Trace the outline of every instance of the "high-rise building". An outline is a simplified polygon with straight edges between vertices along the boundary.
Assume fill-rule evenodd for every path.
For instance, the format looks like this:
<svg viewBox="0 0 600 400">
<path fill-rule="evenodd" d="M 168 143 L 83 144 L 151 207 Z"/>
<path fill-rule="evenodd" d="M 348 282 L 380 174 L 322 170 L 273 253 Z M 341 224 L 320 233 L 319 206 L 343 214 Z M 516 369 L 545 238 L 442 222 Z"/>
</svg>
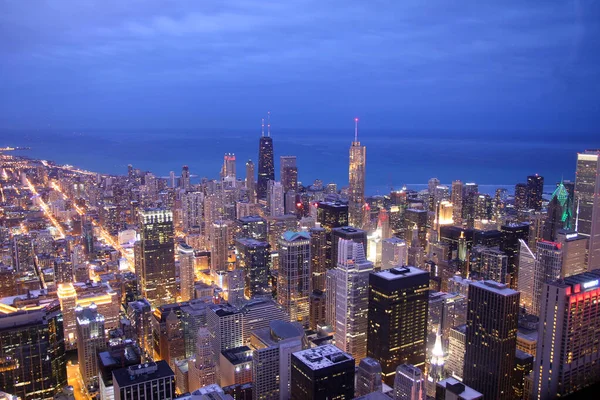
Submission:
<svg viewBox="0 0 600 400">
<path fill-rule="evenodd" d="M 437 383 L 435 398 L 437 400 L 480 400 L 484 399 L 484 395 L 454 378 L 451 377 Z"/>
<path fill-rule="evenodd" d="M 170 303 L 176 299 L 177 291 L 174 251 L 175 250 L 174 239 L 173 215 L 171 211 L 162 209 L 147 209 L 139 213 L 140 235 L 140 262 L 141 269 L 140 279 L 142 292 L 145 298 L 154 306 Z"/>
<path fill-rule="evenodd" d="M 296 191 L 298 190 L 298 171 L 296 161 L 296 156 L 280 156 L 280 178 L 283 188 L 286 193 L 291 190 Z"/>
<path fill-rule="evenodd" d="M 451 202 L 453 206 L 453 218 L 454 224 L 458 225 L 462 225 L 462 214 L 463 192 L 463 185 L 460 180 L 456 180 L 452 182 L 451 195 Z"/>
<path fill-rule="evenodd" d="M 348 205 L 337 202 L 319 202 L 317 205 L 317 221 L 329 234 L 333 228 L 339 227 L 348 226 L 349 210 Z"/>
<path fill-rule="evenodd" d="M 254 164 L 252 160 L 248 160 L 246 164 L 246 173 L 245 186 L 248 193 L 248 200 L 251 204 L 256 202 L 256 190 L 255 173 L 255 169 Z"/>
<path fill-rule="evenodd" d="M 267 400 L 289 399 L 291 379 L 290 372 L 291 357 L 292 353 L 303 350 L 308 346 L 301 324 L 274 320 L 269 323 L 269 327 L 258 329 L 252 332 L 250 340 L 252 351 L 253 398 Z"/>
<path fill-rule="evenodd" d="M 331 230 L 331 243 L 330 262 L 331 264 L 329 268 L 335 268 L 338 261 L 338 251 L 339 247 L 338 245 L 340 240 L 349 240 L 362 245 L 366 255 L 367 255 L 368 241 L 367 232 L 361 229 L 355 228 L 348 226 L 342 227 L 336 227 Z"/>
<path fill-rule="evenodd" d="M 529 232 L 529 224 L 508 224 L 501 226 L 501 239 L 499 248 L 507 255 L 508 259 L 507 269 L 508 277 L 508 282 L 511 288 L 515 289 L 518 287 L 519 253 L 520 244 L 519 239 L 528 240 Z"/>
<path fill-rule="evenodd" d="M 538 211 L 542 209 L 542 198 L 544 182 L 544 178 L 537 174 L 527 177 L 527 202 L 528 208 Z"/>
<path fill-rule="evenodd" d="M 243 334 L 242 311 L 227 304 L 216 304 L 209 306 L 206 312 L 207 330 L 209 331 L 213 357 L 214 365 L 216 365 L 217 378 L 215 382 L 220 383 L 220 377 L 219 364 L 221 352 L 230 349 L 237 348 L 243 346 Z"/>
<path fill-rule="evenodd" d="M 334 339 L 336 345 L 342 350 L 351 354 L 357 362 L 366 357 L 367 353 L 368 291 L 369 274 L 373 271 L 373 263 L 367 260 L 364 251 L 363 245 L 346 239 L 340 239 L 338 243 L 338 253 L 337 264 L 335 268 L 327 272 L 329 282 L 336 286 L 327 288 L 327 308 L 335 311 L 335 318 L 331 318 L 335 323 Z"/>
<path fill-rule="evenodd" d="M 236 159 L 235 154 L 231 153 L 226 153 L 224 156 L 224 160 L 222 170 L 222 179 L 231 182 L 235 182 L 236 178 Z"/>
<path fill-rule="evenodd" d="M 402 364 L 397 367 L 394 382 L 394 391 L 393 400 L 425 400 L 426 398 L 425 376 L 419 368 L 409 364 Z"/>
<path fill-rule="evenodd" d="M 514 208 L 519 212 L 523 212 L 528 208 L 527 193 L 527 184 L 523 183 L 519 183 L 515 185 Z"/>
<path fill-rule="evenodd" d="M 472 228 L 474 224 L 475 215 L 476 209 L 476 200 L 479 193 L 478 186 L 476 183 L 465 183 L 463 187 L 462 202 L 462 222 L 467 224 L 468 227 Z"/>
<path fill-rule="evenodd" d="M 543 236 L 544 240 L 553 241 L 557 240 L 557 232 L 564 229 L 569 230 L 573 228 L 572 223 L 573 201 L 572 197 L 564 185 L 562 181 L 561 181 L 554 192 L 548 205 L 547 218 L 544 225 L 544 231 Z"/>
<path fill-rule="evenodd" d="M 409 363 L 418 367 L 424 367 L 426 355 L 428 304 L 429 273 L 414 267 L 397 267 L 370 274 L 369 281 L 369 298 L 367 356 L 377 360 L 381 363 L 385 383 L 392 387 L 397 365 L 404 363 Z"/>
<path fill-rule="evenodd" d="M 255 299 L 245 303 L 239 310 L 242 314 L 243 334 L 243 343 L 248 344 L 253 331 L 269 327 L 271 321 L 283 321 L 287 322 L 290 320 L 289 316 L 282 307 L 277 304 L 274 299 L 266 298 L 261 298 L 259 299 Z"/>
<path fill-rule="evenodd" d="M 327 323 L 326 308 L 326 294 L 322 290 L 316 289 L 311 292 L 311 294 L 309 297 L 309 328 L 316 331 L 318 327 Z"/>
<path fill-rule="evenodd" d="M 560 244 L 563 255 L 561 277 L 566 277 L 586 272 L 586 264 L 587 238 L 574 231 L 566 230 L 557 231 L 555 241 Z"/>
<path fill-rule="evenodd" d="M 577 210 L 576 215 L 575 230 L 584 236 L 589 237 L 588 254 L 588 271 L 600 268 L 600 162 L 600 149 L 596 150 L 587 150 L 577 155 L 577 163 L 575 189 L 575 202 L 574 206 Z"/>
<path fill-rule="evenodd" d="M 88 386 L 93 386 L 97 383 L 98 371 L 98 366 L 96 358 L 99 351 L 104 350 L 107 346 L 107 340 L 105 334 L 104 316 L 98 313 L 96 305 L 92 303 L 90 306 L 85 308 L 79 306 L 75 309 L 77 321 L 77 349 L 80 373 L 84 383 Z"/>
<path fill-rule="evenodd" d="M 195 277 L 194 264 L 195 262 L 194 249 L 190 246 L 184 243 L 178 243 L 177 247 L 180 269 L 180 273 L 181 301 L 188 301 L 194 298 L 194 290 Z"/>
<path fill-rule="evenodd" d="M 268 186 L 268 181 L 275 180 L 274 167 L 274 159 L 273 142 L 270 133 L 270 121 L 268 124 L 267 136 L 264 135 L 264 119 L 263 121 L 263 131 L 259 141 L 258 166 L 258 177 L 256 190 L 258 199 L 266 199 Z"/>
<path fill-rule="evenodd" d="M 354 398 L 355 362 L 351 355 L 345 353 L 333 345 L 324 345 L 293 353 L 291 357 L 291 400 L 326 400 L 330 399 L 349 400 Z"/>
<path fill-rule="evenodd" d="M 355 120 L 355 137 L 350 148 L 349 163 L 349 191 L 348 195 L 349 225 L 359 228 L 363 227 L 365 198 L 365 181 L 366 159 L 366 147 L 361 145 L 358 139 L 358 117 Z"/>
<path fill-rule="evenodd" d="M 7 306 L 0 317 L 0 388 L 22 399 L 50 399 L 67 385 L 67 373 L 62 321 L 59 303 L 55 301 L 43 307 L 36 307 L 32 310 L 22 309 L 18 310 Z"/>
<path fill-rule="evenodd" d="M 542 294 L 539 330 L 539 343 L 533 371 L 534 376 L 533 399 L 546 400 L 564 397 L 587 386 L 600 382 L 600 348 L 598 344 L 600 337 L 600 269 L 545 283 Z"/>
<path fill-rule="evenodd" d="M 283 234 L 279 241 L 279 266 L 277 282 L 277 296 L 278 302 L 286 311 L 290 315 L 291 321 L 308 325 L 309 319 L 309 304 L 308 300 L 310 293 L 309 291 L 311 278 L 310 271 L 310 236 L 308 232 L 294 232 L 288 231 Z"/>
<path fill-rule="evenodd" d="M 559 243 L 551 242 L 541 241 L 537 243 L 534 267 L 532 294 L 532 302 L 531 309 L 526 310 L 532 314 L 538 316 L 540 315 L 540 309 L 543 299 L 541 298 L 543 289 L 545 282 L 555 280 L 561 277 L 563 255 L 562 251 L 562 247 Z"/>
<path fill-rule="evenodd" d="M 269 193 L 268 194 L 268 199 L 269 215 L 275 217 L 281 216 L 285 214 L 284 189 L 281 182 L 275 181 L 269 181 L 268 186 Z"/>
<path fill-rule="evenodd" d="M 266 242 L 247 238 L 245 239 L 237 239 L 235 244 L 236 250 L 238 268 L 243 269 L 245 282 L 244 287 L 244 296 L 249 299 L 259 295 L 270 294 L 271 291 L 269 285 L 271 259 L 270 244 Z"/>
<path fill-rule="evenodd" d="M 115 400 L 167 400 L 175 398 L 175 374 L 166 361 L 162 360 L 161 361 L 141 364 L 119 369 L 113 371 L 114 397 Z"/>
<path fill-rule="evenodd" d="M 536 266 L 536 256 L 525 240 L 520 239 L 519 261 L 518 284 L 518 290 L 521 294 L 520 299 L 520 305 L 530 312 L 533 308 L 534 296 L 534 281 Z"/>
<path fill-rule="evenodd" d="M 226 271 L 228 268 L 228 245 L 229 241 L 228 232 L 228 226 L 225 221 L 217 220 L 212 224 L 210 236 L 211 252 L 211 271 L 213 274 L 221 271 Z"/>
<path fill-rule="evenodd" d="M 458 379 L 462 380 L 463 376 L 464 362 L 464 357 L 466 342 L 466 325 L 464 324 L 451 328 L 448 341 L 448 356 L 445 365 L 445 370 L 447 375 Z"/>
<path fill-rule="evenodd" d="M 382 371 L 381 366 L 378 361 L 372 358 L 366 357 L 359 361 L 356 373 L 356 382 L 355 395 L 356 397 L 368 395 L 369 393 L 382 391 Z"/>
<path fill-rule="evenodd" d="M 517 327 L 519 310 L 519 292 L 510 289 L 507 285 L 488 280 L 473 282 L 469 286 L 465 360 L 464 369 L 464 384 L 482 393 L 484 398 L 497 399 L 512 399 L 512 379 L 516 346 Z"/>
<path fill-rule="evenodd" d="M 267 221 L 263 218 L 257 215 L 250 215 L 239 218 L 236 222 L 236 231 L 235 238 L 249 238 L 254 239 L 260 241 L 267 241 L 268 237 L 267 232 Z"/>
<path fill-rule="evenodd" d="M 320 227 L 314 227 L 309 230 L 311 239 L 310 240 L 311 268 L 311 284 L 310 288 L 312 293 L 315 290 L 324 291 L 326 287 L 327 255 L 327 238 L 325 229 Z"/>
<path fill-rule="evenodd" d="M 211 340 L 211 335 L 208 329 L 202 326 L 198 331 L 196 341 L 196 345 L 194 355 L 188 364 L 188 371 L 189 375 L 188 379 L 190 392 L 196 390 L 202 387 L 216 383 L 216 372 L 215 357 L 213 356 L 213 352 Z"/>
<path fill-rule="evenodd" d="M 480 245 L 473 247 L 470 253 L 470 264 L 469 278 L 474 279 L 492 280 L 506 284 L 508 258 L 506 254 L 497 248 Z"/>
<path fill-rule="evenodd" d="M 203 220 L 204 196 L 204 192 L 188 192 L 181 195 L 182 219 L 183 224 L 182 225 L 184 231 L 189 232 L 195 230 L 200 230 L 202 226 Z"/>
<path fill-rule="evenodd" d="M 180 187 L 185 191 L 186 191 L 190 190 L 191 186 L 190 175 L 189 168 L 186 164 L 182 167 L 182 171 L 180 181 Z"/>
<path fill-rule="evenodd" d="M 142 299 L 127 303 L 127 316 L 131 324 L 132 330 L 134 334 L 134 337 L 141 348 L 146 354 L 153 354 L 152 322 L 152 308 L 150 304 L 147 300 L 142 298 Z"/>
</svg>

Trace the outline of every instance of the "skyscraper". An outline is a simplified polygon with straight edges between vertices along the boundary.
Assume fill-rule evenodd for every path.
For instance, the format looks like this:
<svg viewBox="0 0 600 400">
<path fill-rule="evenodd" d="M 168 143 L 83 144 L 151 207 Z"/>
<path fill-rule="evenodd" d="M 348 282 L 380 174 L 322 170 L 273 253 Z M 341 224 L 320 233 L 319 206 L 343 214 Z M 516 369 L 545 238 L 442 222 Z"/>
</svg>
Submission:
<svg viewBox="0 0 600 400">
<path fill-rule="evenodd" d="M 418 368 L 409 364 L 400 364 L 397 368 L 394 380 L 394 393 L 393 400 L 425 400 L 426 396 L 425 378 L 423 372 Z"/>
<path fill-rule="evenodd" d="M 252 160 L 248 160 L 246 164 L 246 176 L 245 183 L 246 189 L 248 193 L 248 200 L 251 204 L 256 202 L 256 191 L 255 172 L 255 168 L 254 164 Z"/>
<path fill-rule="evenodd" d="M 538 211 L 542 209 L 542 198 L 544 182 L 544 178 L 537 174 L 527 177 L 527 202 L 528 208 Z"/>
<path fill-rule="evenodd" d="M 336 347 L 328 344 L 293 353 L 291 357 L 291 400 L 327 400 L 331 399 L 350 400 L 354 398 L 355 361 L 349 354 L 345 353 Z"/>
<path fill-rule="evenodd" d="M 523 183 L 519 183 L 515 185 L 514 207 L 517 211 L 521 212 L 526 210 L 528 206 L 527 195 L 527 184 Z"/>
<path fill-rule="evenodd" d="M 192 247 L 184 243 L 179 243 L 177 247 L 180 269 L 181 301 L 188 301 L 194 298 L 194 287 L 195 277 L 194 264 L 195 260 L 194 251 Z"/>
<path fill-rule="evenodd" d="M 30 310 L 23 309 L 19 310 L 6 306 L 4 311 L 0 317 L 0 389 L 25 400 L 37 398 L 50 399 L 67 385 L 67 374 L 62 319 L 59 303 L 55 301 L 48 305 Z"/>
<path fill-rule="evenodd" d="M 462 225 L 462 214 L 463 192 L 463 185 L 460 180 L 456 180 L 452 182 L 451 195 L 451 202 L 453 206 L 453 218 L 454 224 L 458 225 Z"/>
<path fill-rule="evenodd" d="M 518 283 L 519 257 L 518 257 L 520 245 L 519 239 L 528 240 L 529 232 L 529 224 L 508 224 L 501 226 L 501 239 L 499 248 L 507 255 L 508 259 L 507 270 L 510 287 L 514 289 L 518 288 Z"/>
<path fill-rule="evenodd" d="M 182 170 L 180 182 L 180 186 L 183 190 L 187 191 L 190 189 L 191 185 L 189 167 L 185 164 L 182 168 Z"/>
<path fill-rule="evenodd" d="M 264 121 L 263 119 L 262 132 L 259 142 L 258 166 L 257 195 L 258 199 L 266 199 L 267 195 L 268 183 L 269 180 L 275 180 L 274 169 L 274 158 L 273 143 L 270 132 L 270 120 L 268 123 L 267 137 L 264 133 Z"/>
<path fill-rule="evenodd" d="M 540 241 L 536 247 L 536 255 L 534 265 L 533 283 L 532 292 L 532 307 L 526 311 L 532 314 L 538 316 L 540 315 L 540 307 L 542 303 L 542 292 L 545 282 L 555 280 L 561 278 L 562 263 L 563 257 L 561 244 L 552 242 Z"/>
<path fill-rule="evenodd" d="M 539 343 L 533 371 L 534 378 L 533 391 L 533 399 L 546 400 L 561 398 L 592 384 L 600 382 L 600 348 L 598 344 L 600 337 L 600 269 L 545 283 L 543 287 L 539 329 Z"/>
<path fill-rule="evenodd" d="M 355 120 L 355 137 L 350 148 L 349 163 L 349 201 L 348 205 L 349 215 L 349 225 L 359 228 L 363 226 L 364 215 L 363 217 L 365 201 L 365 179 L 366 157 L 366 147 L 361 145 L 358 139 L 358 117 Z"/>
<path fill-rule="evenodd" d="M 141 272 L 140 277 L 142 293 L 154 307 L 174 301 L 177 293 L 176 276 L 174 254 L 174 238 L 173 215 L 171 211 L 163 209 L 147 209 L 139 213 Z"/>
<path fill-rule="evenodd" d="M 303 350 L 307 345 L 302 326 L 298 324 L 275 320 L 269 323 L 269 327 L 258 329 L 252 332 L 250 340 L 252 351 L 253 399 L 271 400 L 289 399 L 291 378 L 290 367 L 292 353 Z"/>
<path fill-rule="evenodd" d="M 557 231 L 564 229 L 572 229 L 572 211 L 573 206 L 572 202 L 572 198 L 562 181 L 561 181 L 552 195 L 548 205 L 547 218 L 544 227 L 543 239 L 550 241 L 555 241 L 557 237 Z"/>
<path fill-rule="evenodd" d="M 213 223 L 211 227 L 210 239 L 211 251 L 211 272 L 214 273 L 221 271 L 226 271 L 228 266 L 228 227 L 225 221 L 219 220 Z"/>
<path fill-rule="evenodd" d="M 326 281 L 327 247 L 326 232 L 324 228 L 316 227 L 310 229 L 311 243 L 310 253 L 311 255 L 311 292 L 315 290 L 324 291 L 326 287 Z"/>
<path fill-rule="evenodd" d="M 501 284 L 493 281 L 478 281 L 470 284 L 468 298 L 468 307 L 466 341 L 466 349 L 464 371 L 464 384 L 482 393 L 485 398 L 502 400 L 513 398 L 512 387 L 512 377 L 515 358 L 517 327 L 519 308 L 519 292 L 511 289 L 505 284 Z"/>
<path fill-rule="evenodd" d="M 165 361 L 161 361 L 142 364 L 119 369 L 113 371 L 113 382 L 114 386 L 115 400 L 162 400 L 173 399 L 175 396 L 175 376 L 173 371 Z"/>
<path fill-rule="evenodd" d="M 224 156 L 224 160 L 222 173 L 223 179 L 231 182 L 235 182 L 236 178 L 236 159 L 235 154 L 231 153 L 226 153 Z"/>
<path fill-rule="evenodd" d="M 340 239 L 338 243 L 337 264 L 335 268 L 326 273 L 331 277 L 327 280 L 334 284 L 335 288 L 328 288 L 326 300 L 328 304 L 327 309 L 335 309 L 335 328 L 334 337 L 336 345 L 342 350 L 351 354 L 357 362 L 367 356 L 368 290 L 369 274 L 373 269 L 373 263 L 366 259 L 363 245 L 349 240 Z"/>
<path fill-rule="evenodd" d="M 397 238 L 398 237 L 393 237 L 388 239 L 384 239 L 382 242 L 382 262 L 381 269 L 388 269 L 397 266 L 402 266 L 406 265 L 407 261 L 408 251 L 408 247 L 405 241 Z"/>
<path fill-rule="evenodd" d="M 585 236 L 589 237 L 588 254 L 588 271 L 600 268 L 600 149 L 595 150 L 587 150 L 577 155 L 577 163 L 575 189 L 575 202 L 574 206 L 577 211 L 576 215 L 575 230 Z"/>
<path fill-rule="evenodd" d="M 181 195 L 181 202 L 183 229 L 184 231 L 189 232 L 193 230 L 200 230 L 202 226 L 203 218 L 204 196 L 204 192 L 195 191 L 191 191 Z"/>
<path fill-rule="evenodd" d="M 268 191 L 269 189 L 268 197 L 269 215 L 275 217 L 281 216 L 285 214 L 284 195 L 284 189 L 281 182 L 275 181 L 270 181 L 268 184 Z"/>
<path fill-rule="evenodd" d="M 393 386 L 397 365 L 404 363 L 409 363 L 422 368 L 425 364 L 427 331 L 429 273 L 414 267 L 408 266 L 393 268 L 370 274 L 369 279 L 369 298 L 367 356 L 378 360 L 382 366 L 383 378 L 386 384 Z"/>
<path fill-rule="evenodd" d="M 356 397 L 363 396 L 376 391 L 381 392 L 382 390 L 382 371 L 381 366 L 378 361 L 372 358 L 366 357 L 359 361 L 359 364 L 357 370 L 355 394 Z"/>
<path fill-rule="evenodd" d="M 243 269 L 245 282 L 244 289 L 244 296 L 247 298 L 252 298 L 259 295 L 270 294 L 269 282 L 270 274 L 271 255 L 269 243 L 247 238 L 242 238 L 237 240 L 235 245 L 236 249 L 238 268 Z"/>
<path fill-rule="evenodd" d="M 289 190 L 298 191 L 298 171 L 296 161 L 296 156 L 280 156 L 280 178 L 283 189 L 286 194 Z"/>
<path fill-rule="evenodd" d="M 287 311 L 290 316 L 292 322 L 300 322 L 304 325 L 308 325 L 309 319 L 309 292 L 311 276 L 310 273 L 310 235 L 306 232 L 294 232 L 288 231 L 283 234 L 279 241 L 279 266 L 277 284 L 277 295 L 279 304 Z"/>
<path fill-rule="evenodd" d="M 97 382 L 98 370 L 98 364 L 96 359 L 98 352 L 104 350 L 107 346 L 107 342 L 105 334 L 104 316 L 98 313 L 96 305 L 92 303 L 89 307 L 84 308 L 80 306 L 76 307 L 77 329 L 78 355 L 79 367 L 82 379 L 87 386 L 93 385 Z"/>
</svg>

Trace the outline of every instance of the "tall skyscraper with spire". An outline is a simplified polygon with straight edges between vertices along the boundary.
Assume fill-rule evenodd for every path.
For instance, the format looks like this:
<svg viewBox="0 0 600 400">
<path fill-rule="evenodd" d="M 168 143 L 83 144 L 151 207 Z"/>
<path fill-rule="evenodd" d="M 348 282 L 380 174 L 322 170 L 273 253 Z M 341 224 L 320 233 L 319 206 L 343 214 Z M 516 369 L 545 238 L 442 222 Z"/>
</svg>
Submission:
<svg viewBox="0 0 600 400">
<path fill-rule="evenodd" d="M 350 148 L 349 157 L 349 225 L 361 228 L 363 224 L 363 216 L 365 201 L 365 176 L 366 154 L 366 147 L 361 145 L 358 139 L 358 118 L 355 118 L 355 137 Z"/>
<path fill-rule="evenodd" d="M 270 112 L 268 113 L 267 134 L 265 137 L 264 126 L 264 118 L 262 121 L 261 137 L 259 142 L 258 166 L 257 195 L 259 199 L 266 199 L 267 195 L 268 185 L 268 180 L 275 180 L 274 169 L 274 160 L 273 143 L 270 130 Z"/>
</svg>

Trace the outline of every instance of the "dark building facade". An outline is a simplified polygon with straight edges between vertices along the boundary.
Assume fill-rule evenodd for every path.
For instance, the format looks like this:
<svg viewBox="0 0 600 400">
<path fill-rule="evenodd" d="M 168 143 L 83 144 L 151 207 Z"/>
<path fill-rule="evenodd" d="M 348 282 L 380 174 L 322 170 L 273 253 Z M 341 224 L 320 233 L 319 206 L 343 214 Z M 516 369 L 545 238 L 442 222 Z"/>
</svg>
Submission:
<svg viewBox="0 0 600 400">
<path fill-rule="evenodd" d="M 275 180 L 274 169 L 274 157 L 273 142 L 271 136 L 262 136 L 259 141 L 258 167 L 257 192 L 258 199 L 267 199 L 268 180 Z"/>
<path fill-rule="evenodd" d="M 519 292 L 511 289 L 505 284 L 501 284 L 493 281 L 478 281 L 470 284 L 468 295 L 467 326 L 466 333 L 466 349 L 463 376 L 465 384 L 483 394 L 484 398 L 503 400 L 513 399 L 513 391 L 512 387 L 514 370 L 519 309 Z"/>
<path fill-rule="evenodd" d="M 369 302 L 367 340 L 367 356 L 377 360 L 381 364 L 383 381 L 393 387 L 397 365 L 408 363 L 421 368 L 425 365 L 427 330 L 429 273 L 414 267 L 399 267 L 373 273 L 369 277 Z"/>
<path fill-rule="evenodd" d="M 140 275 L 142 294 L 155 307 L 176 301 L 177 291 L 174 250 L 174 229 L 172 212 L 164 209 L 147 209 L 139 213 L 140 235 L 139 253 L 140 259 Z"/>
<path fill-rule="evenodd" d="M 2 390 L 17 396 L 24 400 L 42 399 L 51 398 L 67 385 L 67 377 L 63 327 L 63 320 L 59 302 L 56 301 L 40 309 L 28 311 L 17 311 L 0 316 L 0 386 Z"/>
<path fill-rule="evenodd" d="M 246 298 L 251 298 L 258 295 L 270 294 L 269 283 L 271 258 L 270 245 L 267 241 L 260 241 L 246 238 L 236 240 L 235 245 L 237 257 L 238 267 L 244 270 L 244 294 Z"/>
<path fill-rule="evenodd" d="M 291 400 L 328 400 L 332 399 L 349 400 L 354 398 L 355 359 L 333 345 L 324 345 L 291 354 Z"/>
<path fill-rule="evenodd" d="M 541 210 L 542 206 L 542 198 L 544 182 L 544 178 L 536 174 L 527 177 L 527 204 L 529 209 L 533 209 L 537 211 Z"/>
<path fill-rule="evenodd" d="M 499 248 L 508 256 L 507 271 L 510 288 L 516 289 L 518 286 L 519 248 L 520 249 L 519 239 L 526 241 L 528 240 L 530 228 L 528 224 L 510 224 L 501 226 L 501 240 Z"/>
</svg>

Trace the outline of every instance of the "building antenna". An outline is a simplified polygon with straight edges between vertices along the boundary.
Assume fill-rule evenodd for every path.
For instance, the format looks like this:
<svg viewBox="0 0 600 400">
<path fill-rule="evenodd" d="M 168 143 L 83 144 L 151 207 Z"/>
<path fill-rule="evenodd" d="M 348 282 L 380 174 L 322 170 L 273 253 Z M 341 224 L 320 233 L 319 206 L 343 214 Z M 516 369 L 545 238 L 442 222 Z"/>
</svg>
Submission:
<svg viewBox="0 0 600 400">
<path fill-rule="evenodd" d="M 261 121 L 261 136 L 264 137 L 264 118 L 262 118 Z"/>
<path fill-rule="evenodd" d="M 355 136 L 354 141 L 357 142 L 358 142 L 358 118 L 353 119 L 355 120 Z"/>
<path fill-rule="evenodd" d="M 269 137 L 271 136 L 271 132 L 270 130 L 271 126 L 270 121 L 270 111 L 268 111 L 267 130 L 268 128 L 267 132 L 267 136 Z"/>
</svg>

